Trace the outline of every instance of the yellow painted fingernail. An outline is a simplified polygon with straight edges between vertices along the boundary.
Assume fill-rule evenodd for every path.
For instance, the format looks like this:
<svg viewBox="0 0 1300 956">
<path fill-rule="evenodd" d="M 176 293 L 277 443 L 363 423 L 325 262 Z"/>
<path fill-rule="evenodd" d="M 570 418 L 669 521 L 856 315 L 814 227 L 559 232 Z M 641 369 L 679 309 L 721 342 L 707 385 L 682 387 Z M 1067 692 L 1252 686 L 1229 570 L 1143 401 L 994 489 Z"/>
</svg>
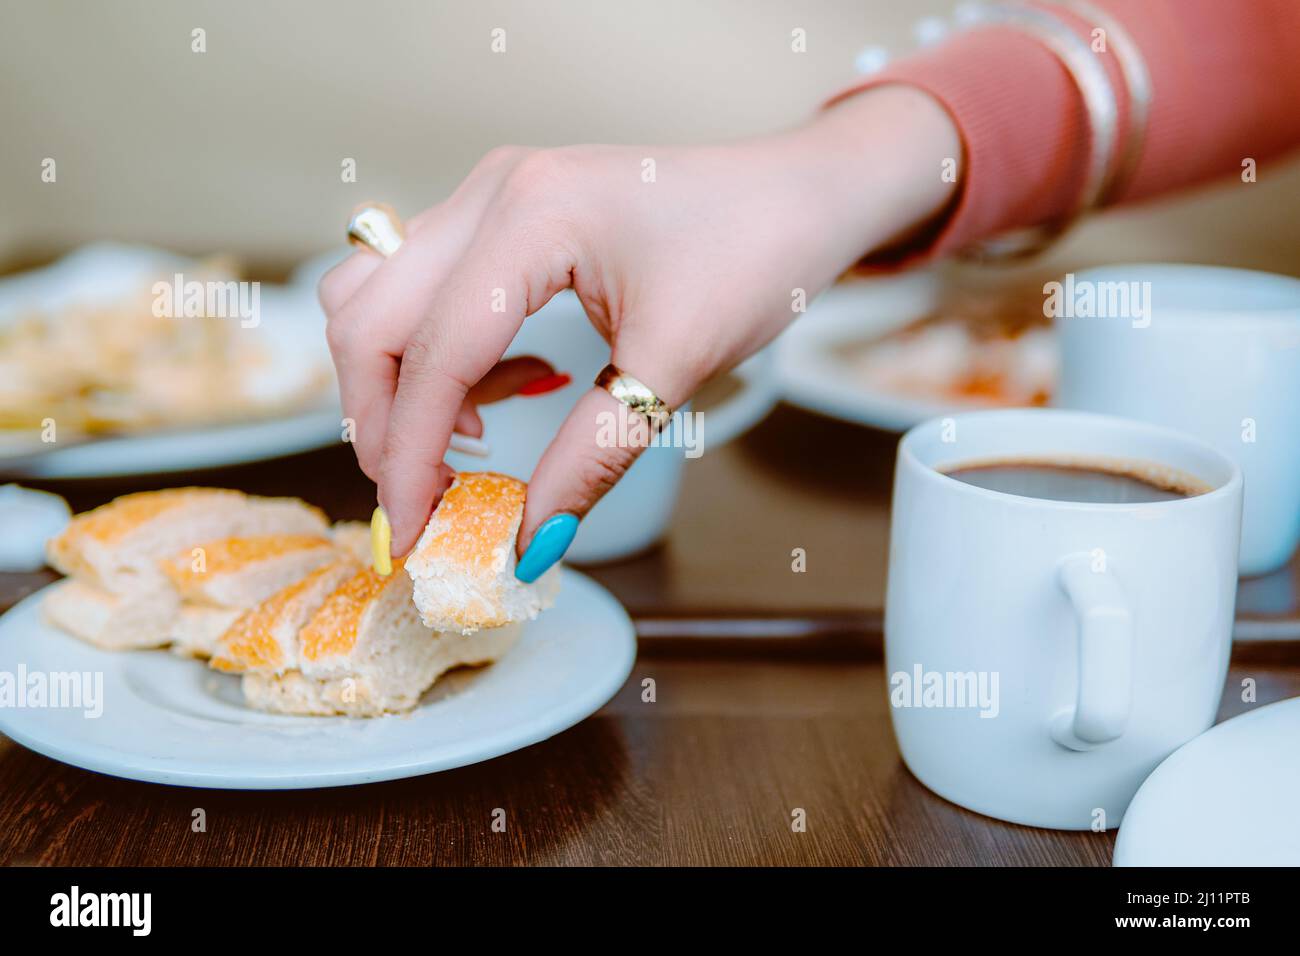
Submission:
<svg viewBox="0 0 1300 956">
<path fill-rule="evenodd" d="M 372 515 L 371 524 L 371 537 L 372 561 L 375 572 L 382 576 L 388 576 L 392 572 L 391 553 L 391 527 L 385 511 L 382 507 L 376 507 Z"/>
</svg>

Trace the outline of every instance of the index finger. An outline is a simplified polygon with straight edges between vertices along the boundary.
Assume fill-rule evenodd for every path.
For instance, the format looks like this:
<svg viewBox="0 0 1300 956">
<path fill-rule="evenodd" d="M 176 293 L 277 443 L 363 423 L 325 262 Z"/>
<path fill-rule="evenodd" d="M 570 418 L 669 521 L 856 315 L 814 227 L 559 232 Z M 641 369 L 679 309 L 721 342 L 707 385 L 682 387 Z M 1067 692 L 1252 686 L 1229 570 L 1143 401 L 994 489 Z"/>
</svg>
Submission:
<svg viewBox="0 0 1300 956">
<path fill-rule="evenodd" d="M 500 360 L 526 315 L 536 310 L 570 282 L 568 259 L 553 254 L 557 248 L 533 237 L 529 243 L 509 241 L 511 232 L 492 230 L 474 242 L 449 279 L 435 295 L 433 307 L 403 353 L 396 392 L 391 406 L 379 469 L 378 496 L 392 526 L 392 554 L 405 554 L 413 547 L 432 510 L 440 478 L 440 468 L 457 415 L 470 389 Z"/>
</svg>

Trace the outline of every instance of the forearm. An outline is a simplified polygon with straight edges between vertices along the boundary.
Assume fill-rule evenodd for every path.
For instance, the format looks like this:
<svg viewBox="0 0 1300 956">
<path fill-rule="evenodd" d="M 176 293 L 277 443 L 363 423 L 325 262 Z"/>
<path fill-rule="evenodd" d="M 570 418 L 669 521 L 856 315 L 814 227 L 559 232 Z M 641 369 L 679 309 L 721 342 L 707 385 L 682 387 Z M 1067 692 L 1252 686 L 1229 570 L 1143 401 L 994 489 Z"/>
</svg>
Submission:
<svg viewBox="0 0 1300 956">
<path fill-rule="evenodd" d="M 887 85 L 842 102 L 825 111 L 804 131 L 811 155 L 819 158 L 813 170 L 857 235 L 864 253 L 892 244 L 930 223 L 950 206 L 957 195 L 962 155 L 961 141 L 951 115 L 928 93 L 906 85 Z"/>
<path fill-rule="evenodd" d="M 908 85 L 888 85 L 849 98 L 817 115 L 804 126 L 751 144 L 782 180 L 780 190 L 799 189 L 806 197 L 806 215 L 823 246 L 828 280 L 863 257 L 925 227 L 948 209 L 960 189 L 955 171 L 962 165 L 961 142 L 951 116 L 928 94 Z"/>
<path fill-rule="evenodd" d="M 1267 160 L 1300 143 L 1300 113 L 1294 109 L 1300 89 L 1300 7 L 1291 0 L 1252 0 L 1227 7 L 1215 0 L 1096 0 L 1132 37 L 1150 73 L 1151 99 L 1136 169 L 1114 198 L 1123 203 L 1239 172 L 1243 159 Z M 999 232 L 1068 217 L 1079 201 L 1087 169 L 1088 112 L 1072 76 L 1048 48 L 1029 34 L 1005 27 L 983 27 L 903 61 L 835 97 L 836 105 L 888 84 L 906 83 L 927 92 L 945 107 L 960 133 L 964 156 L 961 190 L 944 223 L 907 252 L 929 255 L 947 253 Z M 1128 126 L 1132 108 L 1113 43 L 1099 56 L 1119 102 L 1117 154 L 1134 133 Z M 1091 44 L 1091 24 L 1057 5 L 1044 5 Z"/>
</svg>

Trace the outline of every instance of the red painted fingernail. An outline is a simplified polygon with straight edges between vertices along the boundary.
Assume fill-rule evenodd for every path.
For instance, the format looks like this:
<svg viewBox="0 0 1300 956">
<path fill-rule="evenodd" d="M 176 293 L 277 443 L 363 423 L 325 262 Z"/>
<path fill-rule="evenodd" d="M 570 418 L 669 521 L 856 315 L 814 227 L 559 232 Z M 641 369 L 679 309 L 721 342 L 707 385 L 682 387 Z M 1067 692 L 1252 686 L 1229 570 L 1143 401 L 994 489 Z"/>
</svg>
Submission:
<svg viewBox="0 0 1300 956">
<path fill-rule="evenodd" d="M 537 396 L 551 392 L 567 386 L 573 380 L 568 373 L 557 373 L 530 382 L 519 389 L 516 394 L 523 396 Z"/>
</svg>

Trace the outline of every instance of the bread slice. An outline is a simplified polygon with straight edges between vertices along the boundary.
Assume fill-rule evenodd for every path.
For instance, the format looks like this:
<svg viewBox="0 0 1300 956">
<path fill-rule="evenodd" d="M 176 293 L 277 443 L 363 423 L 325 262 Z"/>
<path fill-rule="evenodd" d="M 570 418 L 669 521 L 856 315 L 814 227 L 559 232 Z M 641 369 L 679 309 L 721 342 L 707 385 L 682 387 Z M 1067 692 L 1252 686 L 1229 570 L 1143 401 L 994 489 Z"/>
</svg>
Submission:
<svg viewBox="0 0 1300 956">
<path fill-rule="evenodd" d="M 337 559 L 340 552 L 327 537 L 306 535 L 260 535 L 248 537 L 229 537 L 196 545 L 161 562 L 162 569 L 185 601 L 223 607 L 249 608 L 321 566 Z"/>
<path fill-rule="evenodd" d="M 43 614 L 49 622 L 83 640 L 107 650 L 123 650 L 159 647 L 171 642 L 176 617 L 180 609 L 180 598 L 169 585 L 120 596 L 74 578 L 52 584 L 46 591 L 42 603 Z"/>
<path fill-rule="evenodd" d="M 172 652 L 185 657 L 191 657 L 203 660 L 210 656 L 223 633 L 245 612 L 241 609 L 197 604 L 183 603 L 173 622 L 169 635 Z"/>
<path fill-rule="evenodd" d="M 209 664 L 215 669 L 227 672 L 251 672 L 278 674 L 297 666 L 298 634 L 330 595 L 360 570 L 360 563 L 344 552 L 330 563 L 315 570 L 237 617 L 217 640 Z"/>
<path fill-rule="evenodd" d="M 327 537 L 307 535 L 267 535 L 225 538 L 196 546 L 159 563 L 184 602 L 173 636 L 173 650 L 184 655 L 206 658 L 210 656 L 219 638 L 243 613 L 322 566 L 338 561 L 341 554 Z"/>
<path fill-rule="evenodd" d="M 517 640 L 522 628 L 516 625 L 471 635 L 430 632 L 422 623 L 412 601 L 412 583 L 398 561 L 391 576 L 380 576 L 370 568 L 357 573 L 331 594 L 299 634 L 298 668 L 278 675 L 252 671 L 243 677 L 243 692 L 249 705 L 268 711 L 315 715 L 374 716 L 413 709 L 423 692 L 445 672 L 460 665 L 489 663 L 504 654 Z"/>
<path fill-rule="evenodd" d="M 153 590 L 167 583 L 158 561 L 200 543 L 227 537 L 273 534 L 325 535 L 328 523 L 323 513 L 296 498 L 255 498 L 234 490 L 203 488 L 183 488 L 127 495 L 74 518 L 68 527 L 46 545 L 49 564 L 65 574 L 119 595 Z"/>
<path fill-rule="evenodd" d="M 251 706 L 268 712 L 314 716 L 376 717 L 388 713 L 402 713 L 414 708 L 422 695 L 442 674 L 461 666 L 474 666 L 492 663 L 507 653 L 523 631 L 521 623 L 469 635 L 454 633 L 437 634 L 421 654 L 406 659 L 419 672 L 404 678 L 402 686 L 388 684 L 372 676 L 362 675 L 328 678 L 312 678 L 299 671 L 290 671 L 278 676 L 250 672 L 243 677 L 242 687 L 246 702 Z"/>
<path fill-rule="evenodd" d="M 438 505 L 405 566 L 414 586 L 414 601 L 426 626 L 436 631 L 453 631 L 465 634 L 533 619 L 553 603 L 559 586 L 559 565 L 549 570 L 531 585 L 515 578 L 517 536 L 524 510 L 526 484 L 516 479 L 491 472 L 459 472 Z"/>
<path fill-rule="evenodd" d="M 350 554 L 362 565 L 368 565 L 372 562 L 370 524 L 359 521 L 338 521 L 331 528 L 329 534 L 336 546 Z"/>
</svg>

